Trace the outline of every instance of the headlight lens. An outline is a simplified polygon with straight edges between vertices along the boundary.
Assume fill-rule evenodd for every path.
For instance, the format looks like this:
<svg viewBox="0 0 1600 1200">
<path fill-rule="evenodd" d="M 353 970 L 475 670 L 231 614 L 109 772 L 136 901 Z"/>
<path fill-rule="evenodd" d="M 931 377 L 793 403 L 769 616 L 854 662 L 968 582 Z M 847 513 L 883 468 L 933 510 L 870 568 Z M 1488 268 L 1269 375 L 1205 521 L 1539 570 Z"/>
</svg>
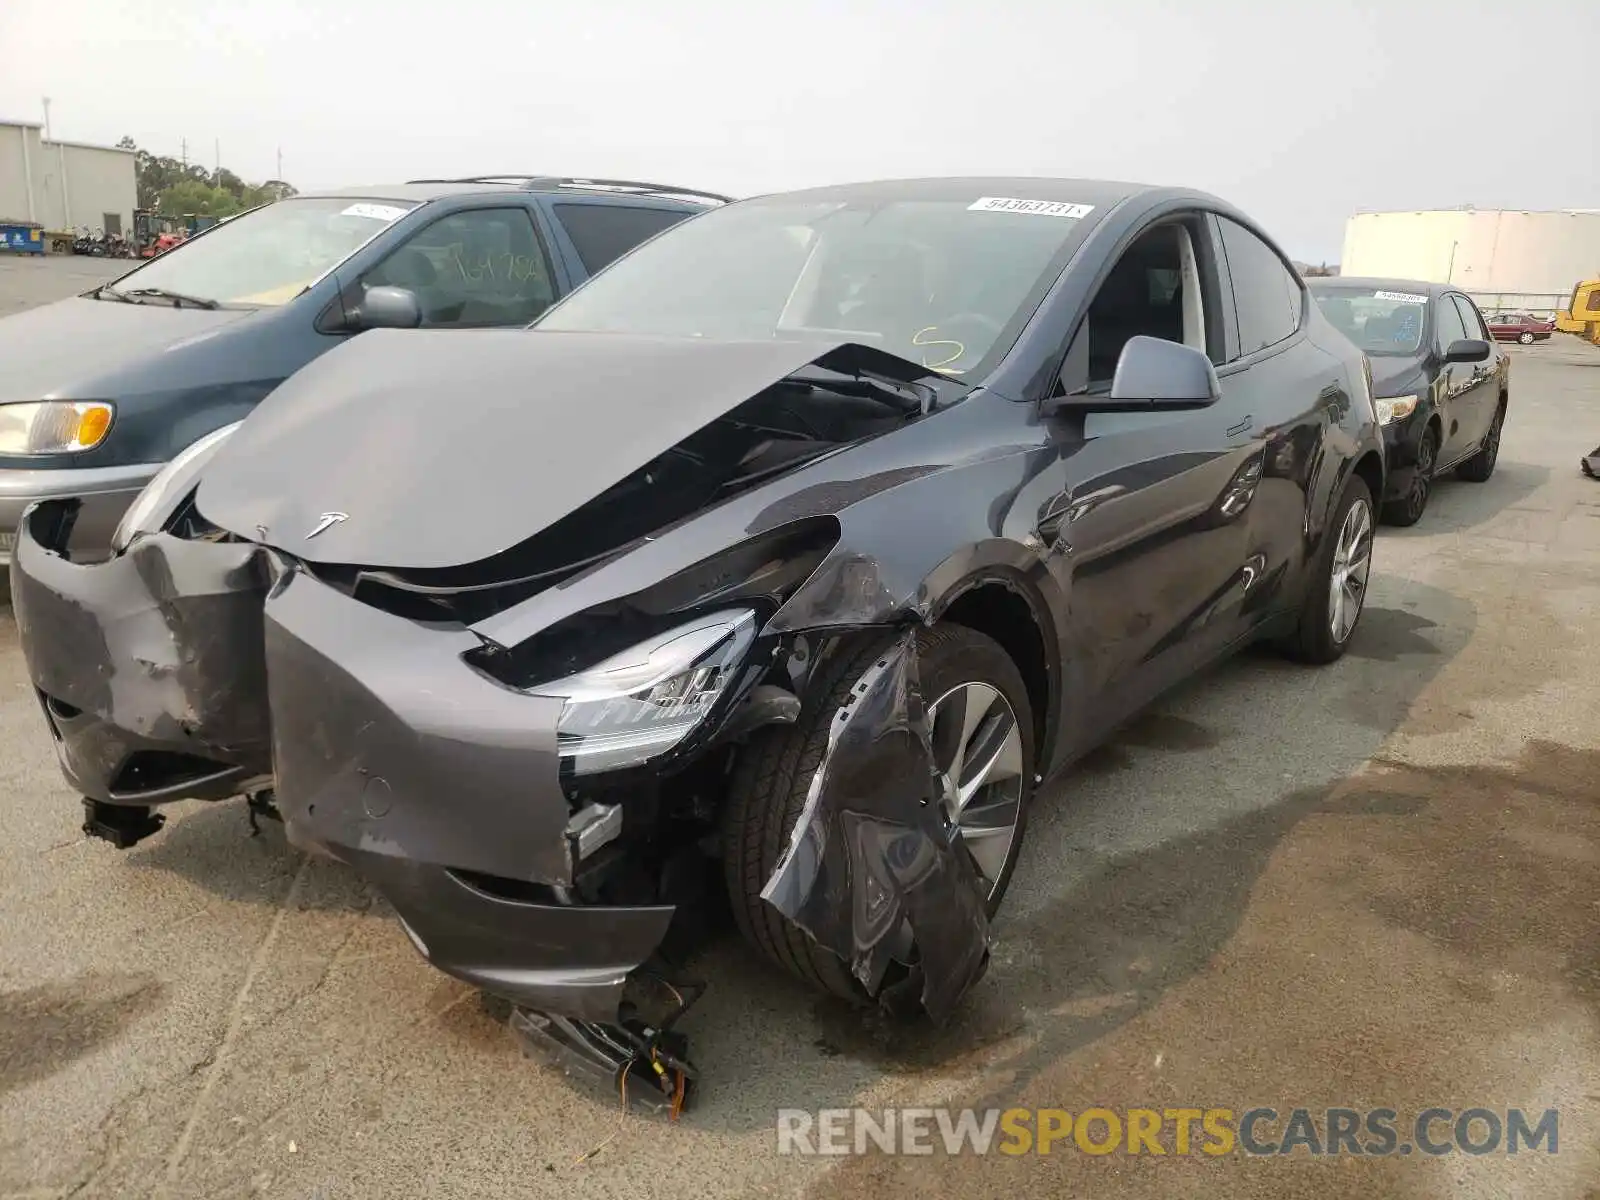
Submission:
<svg viewBox="0 0 1600 1200">
<path fill-rule="evenodd" d="M 529 689 L 534 694 L 565 699 L 558 725 L 558 751 L 576 775 L 587 775 L 641 764 L 677 746 L 707 715 L 728 686 L 756 633 L 756 613 L 748 608 L 711 614 L 656 636 L 574 675 Z"/>
<path fill-rule="evenodd" d="M 153 477 L 126 512 L 113 535 L 112 549 L 119 553 L 136 537 L 160 529 L 171 515 L 173 509 L 193 487 L 201 470 L 217 448 L 243 422 L 234 422 L 202 437 L 180 452 Z"/>
<path fill-rule="evenodd" d="M 40 401 L 0 405 L 0 453 L 22 455 L 76 452 L 91 449 L 103 442 L 112 424 L 114 409 L 110 403 L 95 401 Z"/>
<path fill-rule="evenodd" d="M 1387 426 L 1410 415 L 1415 410 L 1420 398 L 1415 394 L 1375 399 L 1375 405 L 1380 425 Z"/>
</svg>

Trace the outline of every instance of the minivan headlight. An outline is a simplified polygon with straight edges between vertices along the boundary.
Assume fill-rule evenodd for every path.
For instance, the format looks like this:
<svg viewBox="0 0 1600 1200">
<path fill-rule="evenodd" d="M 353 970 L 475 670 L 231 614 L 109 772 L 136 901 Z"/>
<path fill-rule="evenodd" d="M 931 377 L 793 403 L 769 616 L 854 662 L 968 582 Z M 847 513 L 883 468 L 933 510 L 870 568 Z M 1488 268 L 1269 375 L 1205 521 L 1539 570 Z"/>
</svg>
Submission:
<svg viewBox="0 0 1600 1200">
<path fill-rule="evenodd" d="M 588 775 L 642 764 L 677 746 L 706 718 L 733 678 L 756 633 L 756 613 L 750 608 L 710 614 L 655 636 L 573 675 L 528 689 L 530 693 L 565 700 L 558 723 L 558 752 L 575 775 Z"/>
<path fill-rule="evenodd" d="M 152 478 L 125 513 L 112 538 L 112 551 L 120 553 L 138 536 L 160 530 L 172 516 L 175 509 L 194 487 L 202 470 L 221 443 L 237 429 L 242 421 L 224 426 L 200 438 L 181 451 Z"/>
<path fill-rule="evenodd" d="M 0 404 L 0 453 L 18 455 L 69 453 L 92 449 L 104 440 L 112 424 L 115 409 L 111 403 L 98 401 L 51 401 Z"/>
</svg>

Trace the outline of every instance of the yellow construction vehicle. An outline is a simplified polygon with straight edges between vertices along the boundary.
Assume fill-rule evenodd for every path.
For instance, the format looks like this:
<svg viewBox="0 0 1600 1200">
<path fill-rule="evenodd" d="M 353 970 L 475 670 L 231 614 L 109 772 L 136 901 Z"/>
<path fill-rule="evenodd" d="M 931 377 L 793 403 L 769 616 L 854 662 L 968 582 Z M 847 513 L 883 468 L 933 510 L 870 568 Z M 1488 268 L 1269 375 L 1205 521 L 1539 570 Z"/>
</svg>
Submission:
<svg viewBox="0 0 1600 1200">
<path fill-rule="evenodd" d="M 1556 319 L 1556 330 L 1575 333 L 1600 345 L 1600 278 L 1577 283 L 1567 310 L 1558 311 Z"/>
</svg>

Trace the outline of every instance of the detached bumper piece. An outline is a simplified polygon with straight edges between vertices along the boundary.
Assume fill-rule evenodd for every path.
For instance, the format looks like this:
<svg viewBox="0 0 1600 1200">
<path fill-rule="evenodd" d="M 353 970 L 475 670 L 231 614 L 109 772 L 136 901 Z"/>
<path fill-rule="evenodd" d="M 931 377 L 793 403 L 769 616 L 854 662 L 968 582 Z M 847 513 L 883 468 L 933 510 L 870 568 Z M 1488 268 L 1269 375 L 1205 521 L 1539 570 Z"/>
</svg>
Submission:
<svg viewBox="0 0 1600 1200">
<path fill-rule="evenodd" d="M 624 1106 L 677 1118 L 689 1103 L 698 1074 L 687 1058 L 687 1038 L 670 1030 L 653 1028 L 637 1020 L 624 1018 L 620 1023 L 596 1023 L 515 1007 L 508 1024 L 526 1053 L 564 1071 L 569 1076 L 617 1094 Z"/>
<path fill-rule="evenodd" d="M 164 815 L 152 812 L 148 807 L 112 804 L 86 798 L 83 802 L 85 817 L 82 829 L 85 835 L 107 841 L 119 849 L 127 849 L 160 831 L 166 821 Z"/>
</svg>

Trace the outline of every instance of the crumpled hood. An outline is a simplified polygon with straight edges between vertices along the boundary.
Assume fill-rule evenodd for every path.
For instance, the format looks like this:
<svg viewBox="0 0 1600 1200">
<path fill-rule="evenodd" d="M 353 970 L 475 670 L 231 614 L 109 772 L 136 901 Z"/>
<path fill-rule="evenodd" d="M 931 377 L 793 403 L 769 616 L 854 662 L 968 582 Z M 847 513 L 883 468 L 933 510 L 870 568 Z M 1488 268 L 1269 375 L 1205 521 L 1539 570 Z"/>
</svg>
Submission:
<svg viewBox="0 0 1600 1200">
<path fill-rule="evenodd" d="M 222 528 L 309 561 L 410 569 L 450 567 L 482 561 L 542 531 L 720 416 L 841 344 L 833 341 L 727 342 L 621 334 L 525 331 L 372 330 L 321 357 L 288 379 L 261 404 L 209 462 L 195 501 L 202 515 Z"/>
<path fill-rule="evenodd" d="M 253 314 L 248 310 L 208 310 L 153 303 L 139 304 L 74 297 L 0 319 L 0 403 L 56 397 L 78 399 L 116 399 L 115 376 L 133 363 Z"/>
</svg>

